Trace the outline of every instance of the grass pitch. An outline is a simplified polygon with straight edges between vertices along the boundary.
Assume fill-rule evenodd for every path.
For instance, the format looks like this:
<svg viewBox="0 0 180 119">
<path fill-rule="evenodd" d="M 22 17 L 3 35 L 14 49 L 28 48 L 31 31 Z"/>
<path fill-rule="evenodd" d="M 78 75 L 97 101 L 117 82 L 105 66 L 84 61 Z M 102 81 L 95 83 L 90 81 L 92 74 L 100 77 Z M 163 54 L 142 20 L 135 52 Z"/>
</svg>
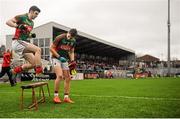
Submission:
<svg viewBox="0 0 180 119">
<path fill-rule="evenodd" d="M 19 83 L 14 87 L 12 87 L 8 84 L 0 84 L 0 117 L 7 118 L 70 118 L 155 118 L 163 118 L 180 117 L 180 78 L 148 78 L 144 79 L 138 79 L 134 80 L 126 79 L 99 79 L 93 80 L 93 79 L 78 81 L 71 81 L 71 93 L 70 97 L 76 102 L 73 104 L 68 104 L 64 103 L 60 104 L 55 104 L 52 102 L 54 85 L 54 81 L 49 81 L 49 84 L 51 92 L 51 96 L 49 99 L 47 92 L 46 87 L 44 87 L 46 94 L 46 103 L 40 104 L 38 111 L 30 110 L 20 110 L 19 106 L 20 102 L 20 95 L 21 93 L 20 86 L 24 84 L 33 83 L 31 82 L 23 82 Z M 24 95 L 25 106 L 31 102 L 31 90 L 25 90 Z M 62 100 L 63 94 L 63 82 L 61 82 L 60 91 L 60 96 Z"/>
</svg>

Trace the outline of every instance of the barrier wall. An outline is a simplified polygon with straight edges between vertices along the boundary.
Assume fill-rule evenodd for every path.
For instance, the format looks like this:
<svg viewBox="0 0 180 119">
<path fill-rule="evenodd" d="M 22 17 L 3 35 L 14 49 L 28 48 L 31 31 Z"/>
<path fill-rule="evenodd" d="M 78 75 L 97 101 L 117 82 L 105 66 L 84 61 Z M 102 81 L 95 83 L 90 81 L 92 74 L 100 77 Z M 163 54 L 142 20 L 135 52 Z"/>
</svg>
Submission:
<svg viewBox="0 0 180 119">
<path fill-rule="evenodd" d="M 77 74 L 72 76 L 72 80 L 83 80 L 84 78 L 84 74 L 82 73 L 77 73 Z"/>
</svg>

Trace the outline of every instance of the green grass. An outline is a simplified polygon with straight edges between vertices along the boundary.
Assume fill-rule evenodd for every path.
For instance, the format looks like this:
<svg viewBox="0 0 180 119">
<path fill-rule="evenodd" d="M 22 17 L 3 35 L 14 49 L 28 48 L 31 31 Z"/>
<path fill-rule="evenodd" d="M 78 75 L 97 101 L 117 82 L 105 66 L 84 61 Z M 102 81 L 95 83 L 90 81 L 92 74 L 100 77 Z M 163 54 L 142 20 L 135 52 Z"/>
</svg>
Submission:
<svg viewBox="0 0 180 119">
<path fill-rule="evenodd" d="M 14 87 L 10 87 L 9 84 L 0 84 L 0 117 L 12 118 L 35 118 L 39 117 L 44 118 L 137 118 L 152 118 L 156 117 L 163 118 L 180 117 L 180 78 L 148 78 L 144 79 L 133 80 L 125 79 L 110 79 L 112 80 L 105 79 L 74 81 L 71 82 L 71 97 L 75 102 L 75 104 L 66 104 L 64 103 L 60 104 L 56 104 L 52 103 L 53 91 L 53 85 L 54 81 L 49 81 L 49 84 L 51 92 L 51 96 L 49 99 L 46 88 L 44 88 L 46 92 L 46 103 L 40 104 L 38 111 L 30 110 L 20 110 L 19 106 L 20 100 L 20 92 L 21 94 L 20 86 L 24 84 L 31 83 L 29 82 L 24 82 L 20 83 Z M 31 101 L 31 90 L 25 90 L 25 101 L 27 106 Z M 63 98 L 63 83 L 61 83 L 60 92 L 60 97 Z"/>
</svg>

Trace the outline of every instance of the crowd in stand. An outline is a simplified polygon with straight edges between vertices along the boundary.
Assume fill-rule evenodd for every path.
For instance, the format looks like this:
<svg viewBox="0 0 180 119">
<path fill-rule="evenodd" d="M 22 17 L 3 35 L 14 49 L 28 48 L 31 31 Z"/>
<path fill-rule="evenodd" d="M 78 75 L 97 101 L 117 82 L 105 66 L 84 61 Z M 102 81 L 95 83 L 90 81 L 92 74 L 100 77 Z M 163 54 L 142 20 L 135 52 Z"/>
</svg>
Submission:
<svg viewBox="0 0 180 119">
<path fill-rule="evenodd" d="M 84 73 L 89 72 L 89 73 L 92 72 L 103 72 L 105 70 L 112 70 L 110 69 L 114 70 L 118 70 L 122 69 L 117 63 L 113 63 L 99 62 L 94 62 L 93 60 L 89 61 L 88 60 L 86 61 L 78 60 L 77 63 L 78 61 L 77 70 Z"/>
<path fill-rule="evenodd" d="M 167 64 L 166 62 L 152 62 L 148 63 L 142 62 L 136 62 L 135 64 L 127 65 L 129 64 L 121 65 L 120 65 L 116 62 L 111 62 L 94 60 L 90 59 L 92 60 L 77 60 L 78 66 L 77 64 L 77 68 L 78 72 L 83 73 L 87 73 L 85 74 L 92 73 L 96 73 L 100 74 L 96 77 L 110 78 L 117 77 L 127 77 L 127 73 L 129 73 L 129 72 L 133 75 L 132 77 L 137 74 L 141 74 L 146 77 L 163 76 L 165 76 L 166 72 Z"/>
</svg>

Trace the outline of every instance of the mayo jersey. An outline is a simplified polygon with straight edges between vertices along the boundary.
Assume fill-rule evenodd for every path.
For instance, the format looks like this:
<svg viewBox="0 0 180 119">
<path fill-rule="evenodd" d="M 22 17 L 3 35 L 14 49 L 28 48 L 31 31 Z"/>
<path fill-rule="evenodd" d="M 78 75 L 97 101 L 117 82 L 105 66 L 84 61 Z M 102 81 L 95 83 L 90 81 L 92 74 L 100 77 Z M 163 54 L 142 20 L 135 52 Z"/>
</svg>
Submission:
<svg viewBox="0 0 180 119">
<path fill-rule="evenodd" d="M 17 28 L 16 29 L 15 34 L 13 39 L 26 41 L 28 39 L 29 35 L 33 28 L 34 24 L 34 22 L 28 18 L 28 14 L 25 14 L 21 15 L 15 16 L 16 21 L 17 19 L 17 23 L 18 25 L 22 24 L 26 25 L 26 30 L 21 29 Z"/>
<path fill-rule="evenodd" d="M 62 34 L 56 37 L 53 43 L 54 46 L 55 44 L 55 49 L 58 54 L 62 57 L 66 57 L 64 58 L 69 59 L 69 55 L 68 52 L 75 47 L 76 41 L 74 38 L 70 39 L 67 39 L 66 34 L 65 32 L 64 34 Z"/>
</svg>

